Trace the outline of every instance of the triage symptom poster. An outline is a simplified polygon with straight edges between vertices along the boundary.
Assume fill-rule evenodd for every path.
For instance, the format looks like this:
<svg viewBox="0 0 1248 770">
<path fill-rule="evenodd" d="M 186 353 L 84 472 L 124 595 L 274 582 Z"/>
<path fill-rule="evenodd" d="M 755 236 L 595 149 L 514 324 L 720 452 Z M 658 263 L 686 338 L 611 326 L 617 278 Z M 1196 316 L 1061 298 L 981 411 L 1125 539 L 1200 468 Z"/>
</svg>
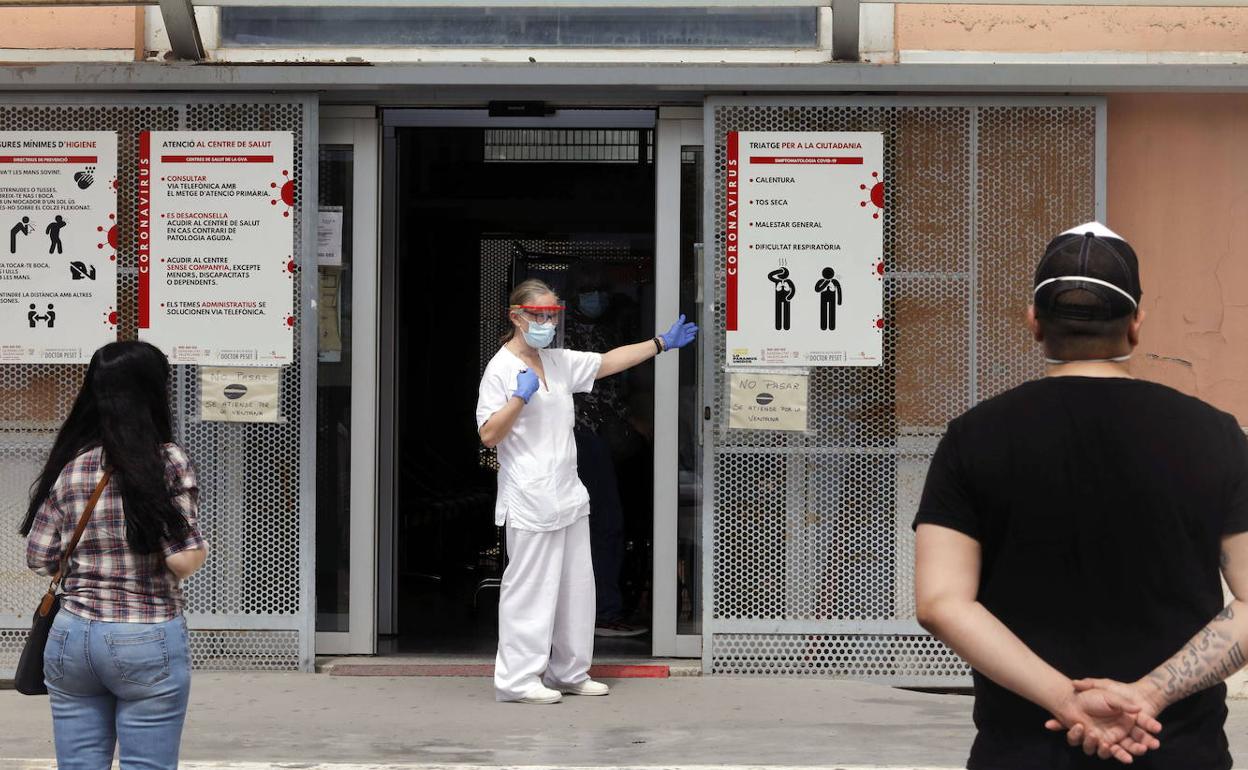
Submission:
<svg viewBox="0 0 1248 770">
<path fill-rule="evenodd" d="M 8 234 L 0 262 L 0 363 L 87 363 L 97 348 L 116 339 L 117 236 L 116 205 L 117 183 L 117 141 L 115 132 L 40 132 L 0 132 L 0 220 Z"/>
<path fill-rule="evenodd" d="M 273 366 L 291 362 L 293 354 L 294 209 L 293 136 L 290 132 L 194 132 L 147 132 L 141 135 L 138 184 L 139 337 L 163 349 L 172 363 L 244 366 Z"/>
<path fill-rule="evenodd" d="M 727 358 L 729 366 L 874 366 L 882 363 L 883 311 L 883 217 L 884 213 L 883 136 L 875 132 L 730 132 L 727 137 L 725 242 Z"/>
</svg>

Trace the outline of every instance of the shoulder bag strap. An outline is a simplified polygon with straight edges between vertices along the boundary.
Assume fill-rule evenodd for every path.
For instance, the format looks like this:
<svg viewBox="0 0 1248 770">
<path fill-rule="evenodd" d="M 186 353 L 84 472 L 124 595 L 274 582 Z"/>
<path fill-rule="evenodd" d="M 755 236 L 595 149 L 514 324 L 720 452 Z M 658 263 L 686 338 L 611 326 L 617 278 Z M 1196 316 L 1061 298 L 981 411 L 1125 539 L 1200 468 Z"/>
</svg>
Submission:
<svg viewBox="0 0 1248 770">
<path fill-rule="evenodd" d="M 58 587 L 68 571 L 68 562 L 76 548 L 82 536 L 94 510 L 111 479 L 111 470 L 105 470 L 92 495 L 89 499 L 79 519 L 73 535 L 62 556 L 57 572 L 51 581 L 50 590 Z"/>
<path fill-rule="evenodd" d="M 40 616 L 46 617 L 52 610 L 57 598 L 56 592 L 68 570 L 68 562 L 79 542 L 91 517 L 93 511 L 111 479 L 111 470 L 105 470 L 86 506 L 80 517 L 74 533 L 62 556 L 56 573 L 51 580 L 37 611 Z"/>
</svg>

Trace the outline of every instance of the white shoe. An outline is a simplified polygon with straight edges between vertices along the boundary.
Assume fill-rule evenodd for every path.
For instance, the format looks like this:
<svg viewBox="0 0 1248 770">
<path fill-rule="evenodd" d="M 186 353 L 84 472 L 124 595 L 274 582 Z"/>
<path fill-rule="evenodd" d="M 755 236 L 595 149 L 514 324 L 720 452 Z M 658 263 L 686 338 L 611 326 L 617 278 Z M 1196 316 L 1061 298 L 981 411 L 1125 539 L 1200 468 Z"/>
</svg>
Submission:
<svg viewBox="0 0 1248 770">
<path fill-rule="evenodd" d="M 543 686 L 538 686 L 516 702 L 528 704 L 543 705 L 559 703 L 562 699 L 562 695 L 559 691 L 547 688 Z"/>
<path fill-rule="evenodd" d="M 591 679 L 587 679 L 577 684 L 560 684 L 557 688 L 561 693 L 569 695 L 590 696 L 604 696 L 610 694 L 610 689 L 608 685 Z"/>
</svg>

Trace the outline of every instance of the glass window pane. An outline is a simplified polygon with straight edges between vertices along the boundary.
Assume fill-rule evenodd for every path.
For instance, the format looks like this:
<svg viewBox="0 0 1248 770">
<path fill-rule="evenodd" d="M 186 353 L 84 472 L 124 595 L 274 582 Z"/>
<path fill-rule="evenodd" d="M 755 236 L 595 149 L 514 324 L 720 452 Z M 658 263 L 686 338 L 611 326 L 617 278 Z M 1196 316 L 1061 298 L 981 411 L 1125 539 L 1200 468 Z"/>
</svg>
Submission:
<svg viewBox="0 0 1248 770">
<path fill-rule="evenodd" d="M 317 547 L 316 561 L 317 631 L 349 632 L 350 472 L 351 303 L 353 148 L 346 145 L 321 145 L 319 156 L 319 206 L 320 216 L 319 261 L 319 324 L 317 406 Z"/>
<path fill-rule="evenodd" d="M 817 47 L 817 8 L 573 8 L 332 8 L 228 7 L 220 9 L 223 47 L 292 46 L 563 47 L 658 48 L 810 48 Z"/>
</svg>

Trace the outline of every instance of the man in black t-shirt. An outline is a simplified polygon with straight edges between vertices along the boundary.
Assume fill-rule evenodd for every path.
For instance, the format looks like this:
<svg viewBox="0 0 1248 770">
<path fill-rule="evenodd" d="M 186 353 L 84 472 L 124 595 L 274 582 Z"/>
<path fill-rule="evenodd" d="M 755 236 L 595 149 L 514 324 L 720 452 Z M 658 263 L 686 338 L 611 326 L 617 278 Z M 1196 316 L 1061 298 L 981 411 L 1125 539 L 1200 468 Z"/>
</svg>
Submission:
<svg viewBox="0 0 1248 770">
<path fill-rule="evenodd" d="M 931 462 L 916 521 L 916 598 L 919 621 L 974 668 L 976 737 L 967 766 L 972 770 L 1042 770 L 1104 767 L 1106 757 L 1156 770 L 1224 770 L 1233 766 L 1223 728 L 1226 714 L 1224 679 L 1244 665 L 1248 638 L 1248 441 L 1234 417 L 1160 384 L 1132 379 L 1125 362 L 1138 342 L 1142 317 L 1137 257 L 1126 241 L 1096 222 L 1062 233 L 1050 243 L 1037 269 L 1028 325 L 1047 355 L 1048 375 L 982 403 L 951 422 Z M 1225 577 L 1236 599 L 1224 607 L 1220 575 Z"/>
</svg>

